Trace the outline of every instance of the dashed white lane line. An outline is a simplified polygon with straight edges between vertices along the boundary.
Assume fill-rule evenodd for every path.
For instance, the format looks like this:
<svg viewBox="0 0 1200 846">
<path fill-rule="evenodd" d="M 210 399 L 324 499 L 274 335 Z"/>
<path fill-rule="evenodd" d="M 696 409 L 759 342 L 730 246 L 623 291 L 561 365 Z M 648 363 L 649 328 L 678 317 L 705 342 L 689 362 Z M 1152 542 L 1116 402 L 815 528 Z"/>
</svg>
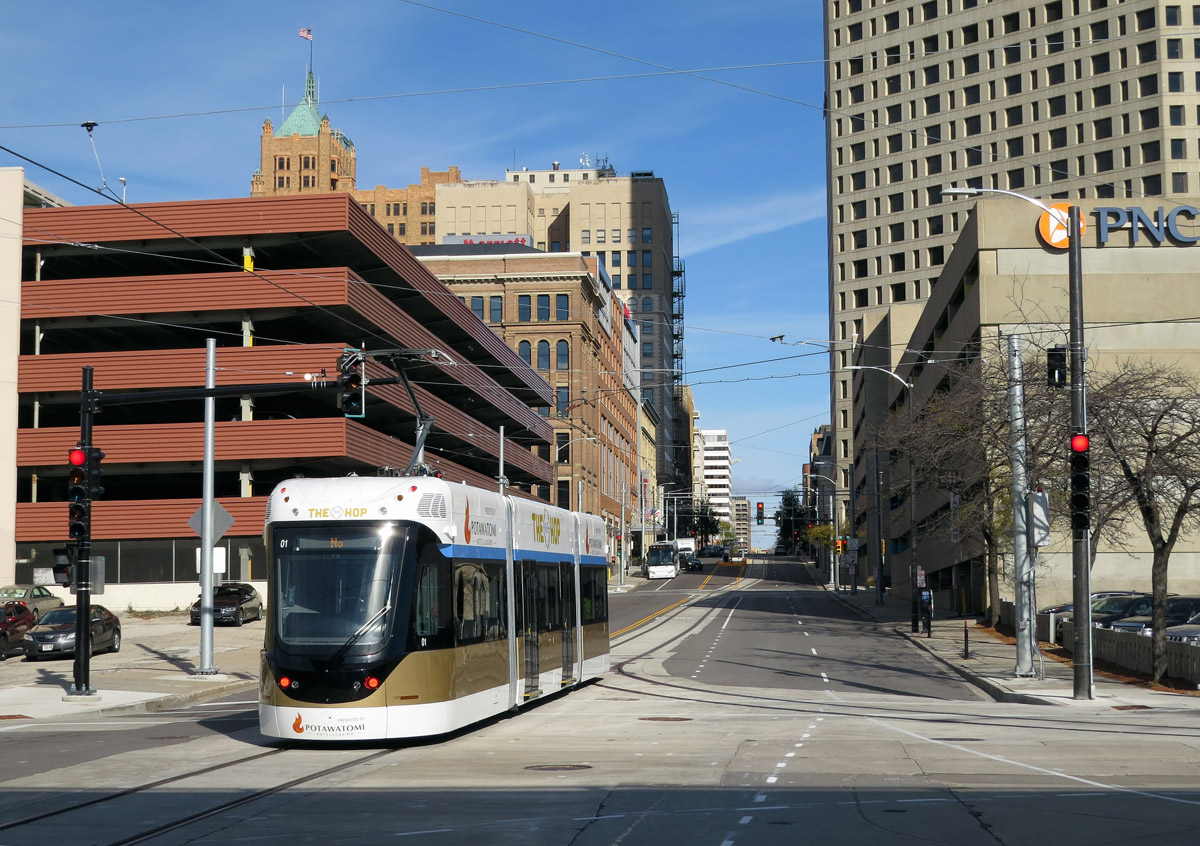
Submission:
<svg viewBox="0 0 1200 846">
<path fill-rule="evenodd" d="M 820 673 L 820 674 L 824 682 L 828 683 L 829 679 L 825 672 Z"/>
<path fill-rule="evenodd" d="M 759 803 L 764 802 L 768 796 L 764 793 L 758 793 L 754 798 L 754 802 Z"/>
<path fill-rule="evenodd" d="M 743 817 L 739 820 L 739 824 L 744 825 L 748 824 L 753 818 L 752 816 L 748 815 Z"/>
<path fill-rule="evenodd" d="M 817 651 L 816 648 L 810 648 L 811 650 L 811 654 L 815 656 L 817 655 Z"/>
</svg>

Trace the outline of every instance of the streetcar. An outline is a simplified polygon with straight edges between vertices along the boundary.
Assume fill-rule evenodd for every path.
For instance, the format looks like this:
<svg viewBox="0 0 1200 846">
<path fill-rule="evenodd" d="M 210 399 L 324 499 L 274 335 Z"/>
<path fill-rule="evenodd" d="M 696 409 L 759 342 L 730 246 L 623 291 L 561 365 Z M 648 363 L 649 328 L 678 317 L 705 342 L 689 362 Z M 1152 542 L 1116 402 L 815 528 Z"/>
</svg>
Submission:
<svg viewBox="0 0 1200 846">
<path fill-rule="evenodd" d="M 657 579 L 661 578 L 670 579 L 675 578 L 680 572 L 680 552 L 678 544 L 673 541 L 654 543 L 648 548 L 645 561 L 644 572 L 648 579 Z"/>
<path fill-rule="evenodd" d="M 258 710 L 261 732 L 270 737 L 312 741 L 376 740 L 440 735 L 522 706 L 556 691 L 573 687 L 609 669 L 607 538 L 603 519 L 427 475 L 292 479 L 278 484 L 268 500 L 264 532 L 269 576 L 265 645 L 262 655 Z"/>
</svg>

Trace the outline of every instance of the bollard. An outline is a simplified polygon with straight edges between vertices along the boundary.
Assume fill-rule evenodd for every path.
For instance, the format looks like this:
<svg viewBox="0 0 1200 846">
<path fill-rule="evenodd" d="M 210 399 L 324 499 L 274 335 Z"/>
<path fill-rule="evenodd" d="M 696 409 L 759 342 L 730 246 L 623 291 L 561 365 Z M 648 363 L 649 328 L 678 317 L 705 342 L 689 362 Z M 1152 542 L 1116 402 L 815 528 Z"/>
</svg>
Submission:
<svg viewBox="0 0 1200 846">
<path fill-rule="evenodd" d="M 969 658 L 969 634 L 967 621 L 963 620 L 963 632 L 964 636 L 963 643 L 963 658 L 965 659 Z"/>
</svg>

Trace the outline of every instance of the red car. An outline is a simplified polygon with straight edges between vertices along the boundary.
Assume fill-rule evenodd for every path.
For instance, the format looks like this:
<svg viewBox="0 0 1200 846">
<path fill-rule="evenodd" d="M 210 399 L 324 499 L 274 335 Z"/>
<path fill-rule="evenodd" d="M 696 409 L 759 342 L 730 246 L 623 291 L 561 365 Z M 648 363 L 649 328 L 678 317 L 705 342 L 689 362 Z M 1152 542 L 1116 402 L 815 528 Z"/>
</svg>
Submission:
<svg viewBox="0 0 1200 846">
<path fill-rule="evenodd" d="M 13 650 L 22 650 L 22 643 L 24 636 L 36 623 L 36 617 L 31 609 L 22 602 L 16 601 L 5 602 L 0 612 L 0 661 L 4 661 Z"/>
</svg>

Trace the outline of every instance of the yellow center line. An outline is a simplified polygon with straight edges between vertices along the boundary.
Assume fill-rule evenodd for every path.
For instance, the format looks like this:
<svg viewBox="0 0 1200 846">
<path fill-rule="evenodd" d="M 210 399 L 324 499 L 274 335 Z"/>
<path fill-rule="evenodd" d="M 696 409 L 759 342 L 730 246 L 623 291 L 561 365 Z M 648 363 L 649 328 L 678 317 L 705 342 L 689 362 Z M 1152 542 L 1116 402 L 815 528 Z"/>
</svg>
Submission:
<svg viewBox="0 0 1200 846">
<path fill-rule="evenodd" d="M 663 608 L 632 624 L 609 634 L 610 638 L 618 636 L 654 619 L 669 611 L 694 599 L 696 597 L 686 597 L 671 605 Z"/>
</svg>

